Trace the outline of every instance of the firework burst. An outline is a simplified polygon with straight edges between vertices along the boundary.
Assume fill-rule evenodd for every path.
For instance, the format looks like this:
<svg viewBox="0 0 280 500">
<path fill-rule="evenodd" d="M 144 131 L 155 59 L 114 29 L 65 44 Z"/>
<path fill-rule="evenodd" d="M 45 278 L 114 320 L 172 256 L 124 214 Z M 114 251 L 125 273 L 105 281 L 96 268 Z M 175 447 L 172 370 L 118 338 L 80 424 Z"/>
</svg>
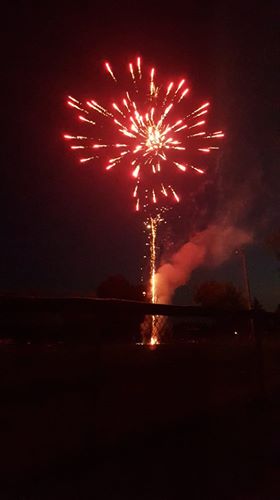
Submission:
<svg viewBox="0 0 280 500">
<path fill-rule="evenodd" d="M 83 124 L 84 130 L 90 126 L 90 134 L 83 131 L 82 135 L 65 134 L 64 138 L 70 142 L 71 149 L 84 155 L 78 159 L 83 164 L 104 160 L 105 170 L 120 169 L 125 166 L 134 183 L 130 188 L 136 211 L 144 210 L 148 212 L 155 205 L 164 206 L 169 198 L 176 203 L 180 201 L 181 196 L 174 188 L 170 179 L 175 171 L 181 174 L 188 171 L 199 175 L 205 173 L 203 163 L 194 164 L 190 159 L 195 152 L 204 155 L 218 149 L 217 140 L 224 135 L 222 131 L 205 132 L 206 117 L 210 104 L 205 102 L 192 111 L 186 109 L 186 101 L 190 91 L 185 79 L 165 84 L 157 83 L 155 67 L 145 71 L 139 56 L 135 63 L 129 62 L 128 67 L 129 80 L 127 89 L 121 89 L 115 72 L 108 61 L 104 66 L 105 71 L 112 80 L 117 96 L 106 108 L 95 100 L 87 100 L 84 104 L 72 96 L 68 96 L 67 104 L 77 112 L 79 121 Z M 106 141 L 104 136 L 106 130 Z"/>
</svg>

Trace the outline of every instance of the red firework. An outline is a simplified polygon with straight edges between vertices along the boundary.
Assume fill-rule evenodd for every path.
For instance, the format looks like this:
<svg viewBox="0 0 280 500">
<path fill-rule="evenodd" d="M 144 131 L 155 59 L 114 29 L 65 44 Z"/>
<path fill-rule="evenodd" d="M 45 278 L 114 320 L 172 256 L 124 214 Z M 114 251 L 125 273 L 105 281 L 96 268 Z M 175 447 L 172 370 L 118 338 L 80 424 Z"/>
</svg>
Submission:
<svg viewBox="0 0 280 500">
<path fill-rule="evenodd" d="M 119 89 L 117 78 L 109 63 L 105 62 L 105 70 L 112 79 L 118 90 L 118 97 L 107 108 L 93 100 L 89 100 L 84 104 L 73 97 L 68 97 L 68 105 L 79 111 L 78 117 L 85 127 L 91 127 L 95 139 L 86 135 L 64 135 L 65 139 L 71 141 L 71 149 L 87 153 L 80 159 L 81 163 L 99 161 L 103 159 L 105 168 L 108 171 L 123 164 L 135 181 L 132 190 L 132 195 L 135 200 L 135 207 L 138 212 L 142 207 L 146 208 L 151 204 L 163 205 L 170 195 L 174 201 L 179 202 L 180 198 L 165 174 L 172 169 L 182 172 L 192 171 L 196 174 L 204 174 L 204 168 L 199 164 L 194 164 L 190 159 L 195 151 L 204 155 L 220 148 L 212 143 L 225 135 L 220 130 L 210 133 L 205 131 L 205 118 L 210 105 L 207 101 L 191 112 L 184 112 L 184 103 L 189 91 L 184 78 L 177 83 L 170 82 L 166 85 L 156 83 L 154 67 L 146 73 L 142 71 L 142 62 L 139 56 L 135 63 L 129 63 L 128 68 L 130 76 L 129 88 L 123 91 Z M 111 137 L 110 141 L 102 139 L 106 130 L 106 138 Z M 181 118 L 177 117 L 180 112 Z"/>
</svg>

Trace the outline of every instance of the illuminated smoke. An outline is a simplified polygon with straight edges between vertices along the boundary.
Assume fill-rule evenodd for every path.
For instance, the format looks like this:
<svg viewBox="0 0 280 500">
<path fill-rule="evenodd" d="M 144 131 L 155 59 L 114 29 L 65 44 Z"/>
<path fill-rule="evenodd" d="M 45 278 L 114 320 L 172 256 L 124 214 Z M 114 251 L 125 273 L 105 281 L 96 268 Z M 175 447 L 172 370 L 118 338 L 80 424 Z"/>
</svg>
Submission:
<svg viewBox="0 0 280 500">
<path fill-rule="evenodd" d="M 158 303 L 169 303 L 176 289 L 180 286 L 185 285 L 194 270 L 203 264 L 215 267 L 226 261 L 232 254 L 235 248 L 249 243 L 253 239 L 251 234 L 232 225 L 218 224 L 212 224 L 206 229 L 196 234 L 175 253 L 171 257 L 168 261 L 162 264 L 159 268 L 156 274 L 156 284 Z"/>
</svg>

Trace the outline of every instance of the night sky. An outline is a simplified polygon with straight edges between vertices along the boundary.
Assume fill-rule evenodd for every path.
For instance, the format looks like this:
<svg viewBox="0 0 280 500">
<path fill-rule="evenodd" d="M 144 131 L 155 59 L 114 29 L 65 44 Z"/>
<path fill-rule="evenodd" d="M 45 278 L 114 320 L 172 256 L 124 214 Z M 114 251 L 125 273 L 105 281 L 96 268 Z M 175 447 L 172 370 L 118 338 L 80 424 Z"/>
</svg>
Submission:
<svg viewBox="0 0 280 500">
<path fill-rule="evenodd" d="M 278 22 L 280 13 L 276 3 L 267 2 L 265 7 L 257 7 L 256 3 L 244 2 L 244 9 L 231 2 L 210 2 L 207 8 L 199 2 L 172 3 L 163 9 L 160 3 L 80 3 L 48 2 L 45 6 L 31 5 L 26 2 L 16 2 L 3 16 L 2 71 L 4 84 L 1 105 L 5 125 L 1 146 L 1 206 L 0 293 L 91 294 L 100 281 L 112 274 L 123 274 L 135 284 L 139 279 L 143 250 L 142 222 L 135 215 L 126 180 L 104 174 L 101 166 L 81 167 L 62 139 L 63 133 L 78 130 L 73 114 L 64 104 L 68 93 L 81 98 L 102 96 L 104 79 L 102 64 L 107 59 L 124 68 L 130 58 L 140 55 L 167 75 L 187 76 L 191 83 L 192 99 L 198 104 L 208 99 L 212 101 L 211 122 L 227 133 L 219 168 L 195 196 L 188 196 L 188 183 L 184 188 L 186 203 L 182 205 L 180 223 L 176 229 L 176 238 L 182 242 L 193 232 L 204 228 L 222 210 L 242 201 L 235 224 L 254 232 L 254 243 L 247 248 L 248 263 L 252 292 L 267 308 L 273 310 L 279 302 L 279 264 L 265 245 L 266 236 L 279 227 L 280 87 Z M 204 279 L 230 280 L 240 286 L 242 277 L 237 258 L 233 258 L 219 269 L 200 269 L 195 272 L 188 286 L 176 294 L 178 303 L 190 303 L 193 288 Z"/>
</svg>

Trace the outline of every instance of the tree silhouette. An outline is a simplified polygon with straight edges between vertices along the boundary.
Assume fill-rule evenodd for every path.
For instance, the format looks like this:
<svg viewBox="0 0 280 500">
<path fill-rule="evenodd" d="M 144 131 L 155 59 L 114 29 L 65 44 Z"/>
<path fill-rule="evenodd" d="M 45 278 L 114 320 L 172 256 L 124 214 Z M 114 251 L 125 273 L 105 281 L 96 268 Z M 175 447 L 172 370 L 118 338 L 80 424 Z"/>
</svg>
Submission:
<svg viewBox="0 0 280 500">
<path fill-rule="evenodd" d="M 264 311 L 264 307 L 263 306 L 255 296 L 254 299 L 252 306 L 253 310 L 258 311 Z"/>
<path fill-rule="evenodd" d="M 241 292 L 231 283 L 222 283 L 214 281 L 210 281 L 201 284 L 196 290 L 194 296 L 194 301 L 199 304 L 203 307 L 220 309 L 231 310 L 240 310 L 246 308 L 246 302 Z"/>
<path fill-rule="evenodd" d="M 144 301 L 143 288 L 139 285 L 132 285 L 124 276 L 120 275 L 116 275 L 107 277 L 97 288 L 97 297 L 102 298 L 111 298 L 133 300 L 137 300 Z"/>
</svg>

